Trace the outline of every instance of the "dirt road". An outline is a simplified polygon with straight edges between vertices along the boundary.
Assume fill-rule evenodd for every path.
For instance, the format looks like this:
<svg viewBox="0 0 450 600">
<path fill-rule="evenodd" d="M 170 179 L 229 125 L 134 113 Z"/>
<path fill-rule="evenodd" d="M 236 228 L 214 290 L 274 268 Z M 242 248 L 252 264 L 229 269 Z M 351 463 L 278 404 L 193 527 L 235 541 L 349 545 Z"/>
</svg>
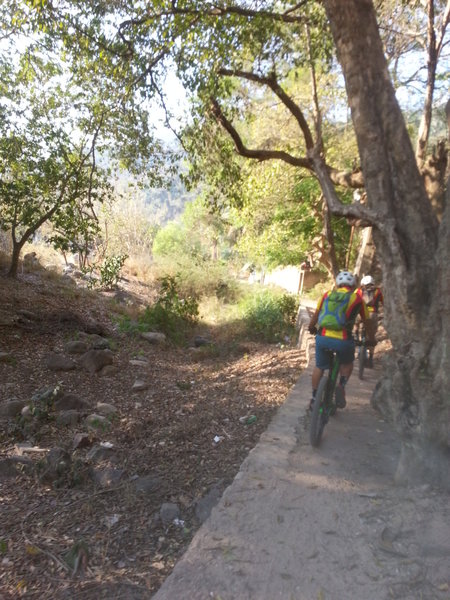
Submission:
<svg viewBox="0 0 450 600">
<path fill-rule="evenodd" d="M 450 599 L 450 507 L 448 495 L 428 487 L 404 488 L 394 484 L 394 473 L 399 451 L 398 441 L 391 427 L 370 406 L 370 395 L 382 368 L 378 361 L 374 370 L 367 371 L 363 383 L 354 374 L 348 385 L 346 409 L 338 413 L 326 427 L 321 447 L 312 449 L 308 442 L 306 407 L 309 401 L 311 365 L 305 371 L 259 443 L 244 462 L 239 473 L 168 578 L 152 600 L 319 600 Z"/>
</svg>

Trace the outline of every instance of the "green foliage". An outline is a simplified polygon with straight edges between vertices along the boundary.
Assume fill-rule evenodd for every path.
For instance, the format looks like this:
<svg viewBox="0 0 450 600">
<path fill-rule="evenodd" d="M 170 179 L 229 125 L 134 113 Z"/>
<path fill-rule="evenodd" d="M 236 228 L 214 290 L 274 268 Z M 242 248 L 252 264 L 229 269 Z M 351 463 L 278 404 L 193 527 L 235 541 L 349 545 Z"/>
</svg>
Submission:
<svg viewBox="0 0 450 600">
<path fill-rule="evenodd" d="M 134 328 L 129 319 L 124 319 L 121 324 L 122 329 L 129 330 L 137 329 L 139 331 L 155 330 L 166 334 L 173 340 L 180 343 L 184 338 L 185 333 L 189 330 L 197 323 L 199 315 L 199 307 L 197 299 L 192 296 L 184 295 L 181 291 L 179 286 L 178 277 L 168 275 L 159 279 L 160 289 L 158 299 L 152 306 L 148 306 L 142 315 L 140 315 Z"/>
<path fill-rule="evenodd" d="M 121 255 L 113 255 L 105 258 L 101 265 L 99 267 L 99 279 L 95 277 L 96 265 L 91 265 L 82 268 L 83 273 L 88 276 L 88 288 L 91 289 L 97 287 L 102 287 L 108 289 L 110 289 L 117 285 L 117 284 L 120 279 L 122 267 L 128 257 L 125 253 Z"/>
<path fill-rule="evenodd" d="M 180 291 L 183 296 L 193 296 L 197 298 L 210 297 L 219 297 L 227 301 L 234 301 L 238 294 L 238 285 L 235 279 L 230 275 L 228 263 L 224 261 L 200 260 L 192 260 L 192 256 L 187 255 L 171 256 L 158 258 L 153 265 L 153 270 L 160 277 L 167 275 L 176 277 L 178 286 Z"/>
<path fill-rule="evenodd" d="M 269 342 L 284 342 L 286 337 L 290 338 L 293 334 L 295 329 L 295 324 L 298 307 L 298 298 L 292 295 L 275 293 L 269 290 L 264 290 L 256 294 L 246 296 L 241 303 L 241 309 L 246 326 L 247 334 L 251 337 Z"/>
<path fill-rule="evenodd" d="M 106 257 L 103 263 L 100 267 L 100 284 L 102 287 L 111 288 L 115 286 L 118 282 L 120 278 L 121 270 L 128 256 L 125 254 L 107 257 Z"/>
<path fill-rule="evenodd" d="M 153 254 L 156 258 L 167 257 L 178 258 L 187 256 L 198 265 L 211 260 L 218 260 L 228 251 L 230 247 L 225 230 L 225 225 L 220 215 L 212 211 L 203 197 L 198 197 L 194 200 L 186 203 L 183 213 L 178 222 L 170 222 L 156 234 L 153 246 Z"/>
</svg>

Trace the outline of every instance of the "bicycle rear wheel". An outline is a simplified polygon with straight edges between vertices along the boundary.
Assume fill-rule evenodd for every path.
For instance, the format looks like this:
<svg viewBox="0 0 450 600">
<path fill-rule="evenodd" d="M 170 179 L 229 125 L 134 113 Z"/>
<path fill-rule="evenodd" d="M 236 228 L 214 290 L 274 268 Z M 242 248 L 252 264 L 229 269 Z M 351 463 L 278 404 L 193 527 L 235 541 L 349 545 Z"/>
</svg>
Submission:
<svg viewBox="0 0 450 600">
<path fill-rule="evenodd" d="M 367 359 L 367 351 L 366 347 L 364 343 L 363 342 L 359 348 L 358 361 L 358 375 L 360 380 L 362 380 Z"/>
<path fill-rule="evenodd" d="M 324 428 L 327 421 L 327 417 L 324 406 L 325 406 L 326 389 L 327 385 L 328 377 L 323 376 L 319 384 L 316 394 L 311 417 L 309 436 L 310 438 L 310 442 L 313 447 L 317 447 L 320 443 Z"/>
</svg>

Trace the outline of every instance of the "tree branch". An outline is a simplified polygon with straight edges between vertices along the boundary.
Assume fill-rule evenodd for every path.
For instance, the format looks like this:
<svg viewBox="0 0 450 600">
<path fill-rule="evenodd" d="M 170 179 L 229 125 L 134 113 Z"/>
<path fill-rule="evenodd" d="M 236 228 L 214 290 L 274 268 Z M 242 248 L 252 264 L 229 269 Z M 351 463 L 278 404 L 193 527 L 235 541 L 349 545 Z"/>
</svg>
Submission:
<svg viewBox="0 0 450 600">
<path fill-rule="evenodd" d="M 274 73 L 267 77 L 258 75 L 256 73 L 239 70 L 232 70 L 223 68 L 218 71 L 219 75 L 228 76 L 232 76 L 256 82 L 269 87 L 288 109 L 296 120 L 303 134 L 305 140 L 306 148 L 311 149 L 314 145 L 314 141 L 310 130 L 302 111 L 296 103 L 290 98 L 279 84 Z"/>
<path fill-rule="evenodd" d="M 211 99 L 211 111 L 215 118 L 231 137 L 235 145 L 238 154 L 244 157 L 261 161 L 273 159 L 281 160 L 293 166 L 304 168 L 313 173 L 315 173 L 314 165 L 309 158 L 297 157 L 283 151 L 260 149 L 250 149 L 246 147 L 237 131 L 233 125 L 227 118 L 223 112 L 217 100 Z M 328 175 L 334 184 L 352 188 L 360 188 L 364 186 L 363 176 L 361 172 L 352 173 L 348 172 L 341 172 L 336 169 L 326 166 Z"/>
</svg>

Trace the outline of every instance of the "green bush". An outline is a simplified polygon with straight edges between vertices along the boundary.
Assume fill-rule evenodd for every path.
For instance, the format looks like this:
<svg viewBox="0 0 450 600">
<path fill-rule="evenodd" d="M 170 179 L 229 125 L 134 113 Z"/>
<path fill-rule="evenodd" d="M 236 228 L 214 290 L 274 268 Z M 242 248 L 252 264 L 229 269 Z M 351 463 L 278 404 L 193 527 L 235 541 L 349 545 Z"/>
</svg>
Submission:
<svg viewBox="0 0 450 600">
<path fill-rule="evenodd" d="M 160 285 L 160 289 L 158 299 L 153 305 L 146 308 L 143 314 L 139 316 L 136 322 L 132 323 L 130 319 L 124 319 L 121 323 L 121 329 L 129 331 L 142 331 L 155 330 L 164 333 L 175 341 L 182 341 L 187 330 L 197 323 L 199 314 L 198 300 L 195 297 L 183 295 L 179 288 L 178 277 L 168 275 L 158 279 Z"/>
<path fill-rule="evenodd" d="M 88 276 L 88 288 L 91 289 L 98 286 L 109 289 L 117 285 L 120 278 L 121 269 L 129 255 L 124 254 L 107 257 L 104 259 L 103 264 L 99 267 L 100 279 L 96 280 L 95 275 L 96 266 L 92 265 L 82 268 L 83 273 Z"/>
<path fill-rule="evenodd" d="M 241 308 L 246 327 L 247 334 L 251 337 L 268 342 L 275 342 L 284 341 L 286 336 L 291 337 L 294 332 L 296 318 L 298 307 L 298 301 L 297 297 L 289 294 L 284 294 L 280 295 L 269 290 L 264 290 L 254 295 L 246 297 L 241 304 Z"/>
<path fill-rule="evenodd" d="M 103 263 L 100 268 L 100 285 L 103 287 L 110 288 L 116 286 L 120 278 L 120 273 L 123 266 L 125 262 L 128 257 L 125 253 L 120 255 L 117 255 L 106 257 Z"/>
</svg>

